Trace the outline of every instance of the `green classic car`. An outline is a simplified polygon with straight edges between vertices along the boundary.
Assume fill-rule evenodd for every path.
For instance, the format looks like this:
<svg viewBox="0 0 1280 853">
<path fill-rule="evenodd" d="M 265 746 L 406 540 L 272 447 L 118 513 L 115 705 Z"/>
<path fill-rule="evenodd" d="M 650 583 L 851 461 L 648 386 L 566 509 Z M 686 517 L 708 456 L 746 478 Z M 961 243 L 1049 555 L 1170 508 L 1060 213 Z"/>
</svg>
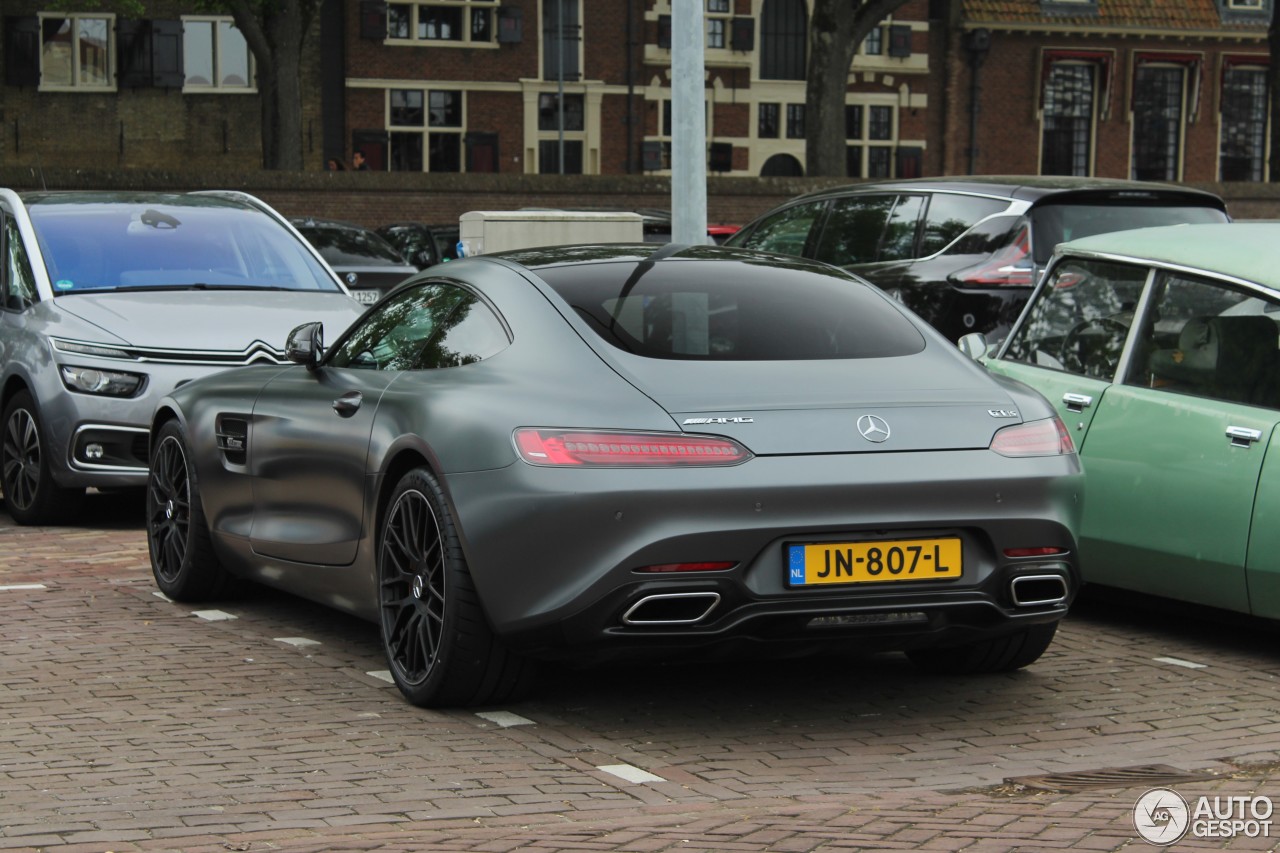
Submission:
<svg viewBox="0 0 1280 853">
<path fill-rule="evenodd" d="M 1277 619 L 1280 615 L 1280 369 L 1280 224 L 1261 222 L 1160 227 L 1107 234 L 1062 244 L 1012 332 L 986 363 L 989 370 L 1029 383 L 1053 402 L 1076 442 L 1086 472 L 1086 498 L 1080 538 L 1081 566 L 1085 581 Z M 972 353 L 985 353 L 985 341 L 972 335 L 961 347 Z"/>
</svg>

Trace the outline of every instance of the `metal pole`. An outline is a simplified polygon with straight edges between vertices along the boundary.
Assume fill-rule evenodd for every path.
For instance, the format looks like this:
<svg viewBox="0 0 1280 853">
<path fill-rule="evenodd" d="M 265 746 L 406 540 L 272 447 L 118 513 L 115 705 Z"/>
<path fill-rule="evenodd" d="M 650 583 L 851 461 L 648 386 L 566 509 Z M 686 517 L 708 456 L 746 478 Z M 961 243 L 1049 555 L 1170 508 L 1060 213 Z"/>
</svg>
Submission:
<svg viewBox="0 0 1280 853">
<path fill-rule="evenodd" d="M 707 243 L 706 182 L 707 173 L 705 120 L 704 43 L 705 30 L 703 0 L 673 0 L 672 5 L 672 240 L 677 243 L 702 244 Z"/>
</svg>

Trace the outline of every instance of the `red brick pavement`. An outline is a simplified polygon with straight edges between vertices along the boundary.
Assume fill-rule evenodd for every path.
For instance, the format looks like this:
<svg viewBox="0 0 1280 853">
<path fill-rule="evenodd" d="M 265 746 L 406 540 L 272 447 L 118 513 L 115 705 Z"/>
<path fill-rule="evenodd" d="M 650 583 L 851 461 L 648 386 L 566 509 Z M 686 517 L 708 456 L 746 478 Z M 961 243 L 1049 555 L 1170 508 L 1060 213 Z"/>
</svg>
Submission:
<svg viewBox="0 0 1280 853">
<path fill-rule="evenodd" d="M 1247 628 L 1089 609 L 1069 619 L 1050 653 L 1028 672 L 980 679 L 923 679 L 896 656 L 550 671 L 536 697 L 507 708 L 531 724 L 503 727 L 470 711 L 425 711 L 407 706 L 374 672 L 385 668 L 373 627 L 266 590 L 215 605 L 237 619 L 210 622 L 154 595 L 135 507 L 110 505 L 100 496 L 85 527 L 21 529 L 0 521 L 0 850 L 127 851 L 176 850 L 741 851 L 888 850 L 965 851 L 1145 849 L 1131 822 L 1139 787 L 1050 794 L 1001 784 L 1007 777 L 1155 763 L 1218 773 L 1212 780 L 1171 785 L 1184 797 L 1280 795 L 1280 667 L 1273 635 Z M 1172 849 L 1277 849 L 1275 839 L 1182 841 Z M 629 764 L 663 780 L 637 784 L 597 768 Z M 301 647 L 281 640 L 299 636 L 319 642 Z M 1197 670 L 1156 657 L 1202 664 Z"/>
</svg>

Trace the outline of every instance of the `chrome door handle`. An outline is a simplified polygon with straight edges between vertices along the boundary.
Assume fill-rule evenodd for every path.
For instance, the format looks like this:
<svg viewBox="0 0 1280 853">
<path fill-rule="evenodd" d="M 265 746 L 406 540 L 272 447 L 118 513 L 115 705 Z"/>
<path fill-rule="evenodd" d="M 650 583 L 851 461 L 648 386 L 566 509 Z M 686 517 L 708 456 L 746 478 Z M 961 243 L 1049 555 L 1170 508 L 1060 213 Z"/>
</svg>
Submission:
<svg viewBox="0 0 1280 853">
<path fill-rule="evenodd" d="M 1228 426 L 1225 431 L 1226 436 L 1230 439 L 1232 446 L 1249 448 L 1253 443 L 1260 441 L 1262 437 L 1262 431 L 1255 429 L 1236 426 Z"/>
<path fill-rule="evenodd" d="M 348 417 L 354 414 L 360 407 L 362 403 L 362 394 L 357 391 L 352 391 L 344 394 L 332 403 L 332 408 L 341 416 Z"/>
<path fill-rule="evenodd" d="M 1093 397 L 1086 395 L 1071 392 L 1063 394 L 1062 401 L 1069 411 L 1076 412 L 1081 412 L 1085 408 L 1091 407 Z"/>
</svg>

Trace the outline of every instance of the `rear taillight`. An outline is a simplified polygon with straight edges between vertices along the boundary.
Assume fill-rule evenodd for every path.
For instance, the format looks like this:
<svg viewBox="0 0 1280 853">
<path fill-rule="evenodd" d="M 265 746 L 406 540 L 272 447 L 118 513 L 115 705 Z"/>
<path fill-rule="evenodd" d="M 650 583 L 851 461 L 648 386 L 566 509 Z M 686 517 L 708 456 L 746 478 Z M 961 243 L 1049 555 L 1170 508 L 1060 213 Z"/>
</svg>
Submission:
<svg viewBox="0 0 1280 853">
<path fill-rule="evenodd" d="M 1059 418 L 1054 417 L 1049 419 L 1039 420 L 1003 428 L 996 433 L 990 445 L 991 450 L 1004 456 L 1013 457 L 1052 456 L 1074 453 L 1074 445 L 1070 435 Z"/>
<path fill-rule="evenodd" d="M 959 284 L 978 287 L 1031 286 L 1034 282 L 1034 265 L 1031 256 L 1029 226 L 1023 225 L 1012 242 L 996 252 L 980 265 L 954 273 L 951 278 Z"/>
<path fill-rule="evenodd" d="M 635 568 L 634 572 L 653 573 L 701 572 L 712 571 L 722 571 L 730 569 L 738 564 L 733 561 L 702 561 L 698 562 L 671 563 L 651 565 Z"/>
<path fill-rule="evenodd" d="M 543 466 L 596 467 L 700 467 L 736 465 L 751 458 L 751 452 L 731 439 L 707 436 L 692 436 L 680 433 L 638 433 L 522 428 L 515 431 L 515 443 L 521 457 L 526 463 Z"/>
</svg>

